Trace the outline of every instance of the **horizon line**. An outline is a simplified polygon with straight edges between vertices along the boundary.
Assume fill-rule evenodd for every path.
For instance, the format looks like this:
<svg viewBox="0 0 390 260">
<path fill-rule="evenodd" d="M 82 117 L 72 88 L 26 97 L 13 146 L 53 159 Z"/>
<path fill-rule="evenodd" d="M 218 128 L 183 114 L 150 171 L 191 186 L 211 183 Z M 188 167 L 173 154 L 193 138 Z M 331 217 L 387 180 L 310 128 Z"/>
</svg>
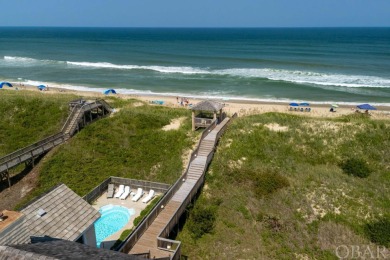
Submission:
<svg viewBox="0 0 390 260">
<path fill-rule="evenodd" d="M 48 25 L 38 26 L 11 25 L 7 26 L 0 26 L 0 28 L 90 28 L 123 29 L 321 29 L 352 28 L 390 28 L 390 26 L 290 26 L 292 27 L 284 26 L 266 26 L 262 27 L 254 26 L 244 26 L 236 27 L 232 26 L 232 27 L 228 26 L 224 27 L 197 27 L 187 26 L 179 27 L 171 26 L 173 27 L 167 26 L 163 27 L 143 26 L 46 26 Z"/>
</svg>

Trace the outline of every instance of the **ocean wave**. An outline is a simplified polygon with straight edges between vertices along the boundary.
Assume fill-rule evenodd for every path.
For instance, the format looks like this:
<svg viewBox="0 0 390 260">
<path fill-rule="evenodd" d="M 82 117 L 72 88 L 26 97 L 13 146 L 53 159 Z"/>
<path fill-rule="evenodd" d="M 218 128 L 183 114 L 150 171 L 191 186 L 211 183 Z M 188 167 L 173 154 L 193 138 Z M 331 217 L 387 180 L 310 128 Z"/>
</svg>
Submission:
<svg viewBox="0 0 390 260">
<path fill-rule="evenodd" d="M 224 91 L 215 91 L 199 92 L 196 94 L 192 93 L 176 92 L 168 92 L 170 93 L 147 90 L 130 89 L 120 88 L 114 88 L 118 94 L 131 95 L 146 95 L 155 96 L 178 97 L 176 96 L 186 97 L 192 99 L 211 99 L 216 100 L 222 102 L 229 102 L 233 101 L 238 102 L 264 102 L 287 103 L 291 102 L 291 98 L 280 98 L 266 97 L 260 98 L 240 96 L 232 96 L 228 93 Z M 59 88 L 78 91 L 92 92 L 96 92 L 103 93 L 107 88 L 92 87 L 86 86 L 64 84 L 51 82 L 41 82 L 30 80 L 25 80 L 22 84 L 36 86 L 42 84 L 48 86 L 51 88 Z M 323 101 L 310 101 L 311 104 L 332 104 L 336 103 L 340 105 L 357 105 L 363 102 L 347 102 L 339 101 L 325 100 Z M 390 108 L 390 103 L 380 103 L 372 102 L 369 104 L 380 106 L 389 106 Z M 306 102 L 309 100 L 300 100 L 294 99 L 295 102 Z"/>
<path fill-rule="evenodd" d="M 27 57 L 8 56 L 4 56 L 4 60 L 12 62 L 17 62 L 26 65 L 32 65 L 44 63 L 56 64 L 66 64 L 67 66 L 82 67 L 92 69 L 133 70 L 150 70 L 168 75 L 173 74 L 185 74 L 183 75 L 205 74 L 209 77 L 218 77 L 222 76 L 233 77 L 267 79 L 265 80 L 286 82 L 298 84 L 325 86 L 332 86 L 350 88 L 390 88 L 390 78 L 362 75 L 352 75 L 332 73 L 325 73 L 310 71 L 291 70 L 267 68 L 241 68 L 219 69 L 202 68 L 186 66 L 163 66 L 153 65 L 149 66 L 135 65 L 122 65 L 105 62 L 82 62 L 66 61 L 44 60 L 40 60 Z"/>
<path fill-rule="evenodd" d="M 4 56 L 4 60 L 9 61 L 7 62 L 17 63 L 23 65 L 28 65 L 45 64 L 49 63 L 52 64 L 61 64 L 65 63 L 63 61 L 51 60 L 44 60 L 36 59 L 28 57 L 9 56 Z"/>
<path fill-rule="evenodd" d="M 334 74 L 322 73 L 307 71 L 301 71 L 283 70 L 266 68 L 264 69 L 228 69 L 216 71 L 217 74 L 250 78 L 263 78 L 274 81 L 282 81 L 300 84 L 310 84 L 328 86 L 338 86 L 352 88 L 374 87 L 375 88 L 390 88 L 390 79 L 372 76 L 356 75 Z"/>
<path fill-rule="evenodd" d="M 224 76 L 248 78 L 258 78 L 267 79 L 273 81 L 282 81 L 299 84 L 308 84 L 328 86 L 336 86 L 352 88 L 374 87 L 377 88 L 390 88 L 390 79 L 372 76 L 336 74 L 331 74 L 308 71 L 298 71 L 277 69 L 265 68 L 234 68 L 230 69 L 214 70 L 206 68 L 186 67 L 153 66 L 127 65 L 120 65 L 103 62 L 91 63 L 93 62 L 75 62 L 67 61 L 67 64 L 76 66 L 80 66 L 88 68 L 113 69 L 132 70 L 150 70 L 168 74 L 206 74 L 210 76 Z"/>
<path fill-rule="evenodd" d="M 39 60 L 37 60 L 32 58 L 24 57 L 8 56 L 4 56 L 4 60 L 11 61 L 27 62 L 34 62 Z"/>
<path fill-rule="evenodd" d="M 141 70 L 151 70 L 163 73 L 170 73 L 193 74 L 209 74 L 210 72 L 206 70 L 198 69 L 200 68 L 188 67 L 181 67 L 159 66 L 150 66 L 128 65 L 119 65 L 110 63 L 102 62 L 98 62 L 94 63 L 90 62 L 75 62 L 67 61 L 66 63 L 70 65 L 86 67 L 95 68 L 115 69 L 130 70 L 136 69 Z"/>
</svg>

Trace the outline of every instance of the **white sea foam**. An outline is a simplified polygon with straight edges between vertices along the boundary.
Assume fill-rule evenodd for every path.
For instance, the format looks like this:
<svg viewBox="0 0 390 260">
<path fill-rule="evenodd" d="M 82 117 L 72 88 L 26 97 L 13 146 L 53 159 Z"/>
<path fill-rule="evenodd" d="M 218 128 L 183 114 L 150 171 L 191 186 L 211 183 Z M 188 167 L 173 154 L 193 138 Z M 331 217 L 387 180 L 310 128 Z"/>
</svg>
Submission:
<svg viewBox="0 0 390 260">
<path fill-rule="evenodd" d="M 172 74 L 183 74 L 187 75 L 200 74 L 206 74 L 209 76 L 222 76 L 248 78 L 253 78 L 266 79 L 272 81 L 281 81 L 299 84 L 305 84 L 323 86 L 331 86 L 351 88 L 390 88 L 390 78 L 362 75 L 352 75 L 332 73 L 324 73 L 309 71 L 290 70 L 266 68 L 238 68 L 222 69 L 218 70 L 214 69 L 183 66 L 161 66 L 153 65 L 149 66 L 133 65 L 121 65 L 104 62 L 82 62 L 45 60 L 39 60 L 27 57 L 8 56 L 4 56 L 4 60 L 15 63 L 19 63 L 25 65 L 30 65 L 46 63 L 68 64 L 66 66 L 80 67 L 92 69 L 130 70 L 148 70 L 162 73 L 167 75 Z"/>
<path fill-rule="evenodd" d="M 259 98 L 248 97 L 242 96 L 238 97 L 229 95 L 227 92 L 219 92 L 213 91 L 207 92 L 203 92 L 195 94 L 176 92 L 167 93 L 150 91 L 151 90 L 124 89 L 122 88 L 114 88 L 118 94 L 137 95 L 151 95 L 171 97 L 181 96 L 184 97 L 198 99 L 210 99 L 217 100 L 221 102 L 237 101 L 246 102 L 263 102 L 286 103 L 291 102 L 291 99 L 285 98 L 279 98 L 279 99 L 271 97 Z M 20 82 L 26 85 L 30 85 L 37 86 L 42 84 L 48 86 L 51 88 L 60 88 L 78 91 L 93 92 L 97 92 L 102 93 L 108 88 L 100 88 L 84 86 L 78 86 L 74 85 L 62 84 L 51 82 L 41 82 L 29 80 L 24 80 L 26 81 Z M 311 104 L 331 104 L 336 103 L 340 105 L 357 105 L 363 102 L 344 102 L 328 100 L 329 101 L 310 101 Z M 373 105 L 384 106 L 389 106 L 390 108 L 390 103 L 375 103 L 369 103 Z M 307 100 L 293 100 L 296 102 L 307 102 Z"/>
<path fill-rule="evenodd" d="M 310 71 L 301 71 L 283 70 L 264 68 L 266 69 L 228 69 L 216 71 L 217 74 L 251 78 L 263 78 L 275 81 L 282 81 L 301 84 L 309 84 L 329 86 L 338 86 L 352 88 L 368 87 L 383 88 L 390 88 L 390 79 L 372 76 L 356 75 L 332 74 L 312 72 Z"/>
<path fill-rule="evenodd" d="M 8 56 L 4 56 L 4 60 L 18 62 L 34 62 L 39 60 L 37 60 L 32 58 L 24 57 Z"/>
<path fill-rule="evenodd" d="M 372 76 L 360 75 L 351 75 L 339 74 L 321 73 L 309 71 L 300 71 L 264 68 L 260 69 L 254 68 L 237 68 L 218 70 L 213 70 L 205 68 L 187 67 L 152 66 L 126 65 L 118 65 L 110 63 L 100 62 L 95 63 L 87 62 L 73 62 L 67 61 L 68 65 L 80 66 L 90 68 L 113 69 L 131 70 L 135 69 L 140 70 L 150 70 L 168 74 L 172 73 L 179 74 L 203 74 L 225 76 L 249 78 L 261 78 L 276 81 L 282 81 L 300 84 L 309 84 L 327 86 L 336 86 L 352 88 L 370 87 L 379 88 L 390 88 L 390 78 L 384 78 Z"/>
<path fill-rule="evenodd" d="M 64 63 L 63 61 L 49 60 L 43 60 L 26 57 L 10 56 L 4 56 L 4 60 L 15 64 L 26 65 L 46 64 L 48 63 L 53 64 L 59 64 Z"/>
<path fill-rule="evenodd" d="M 102 62 L 98 62 L 94 63 L 90 62 L 75 62 L 67 61 L 66 63 L 69 65 L 85 67 L 94 68 L 114 69 L 129 70 L 137 69 L 140 70 L 151 70 L 163 73 L 170 73 L 193 74 L 206 74 L 210 73 L 209 71 L 191 67 L 181 67 L 159 66 L 150 66 L 128 65 L 119 65 L 110 63 Z"/>
</svg>

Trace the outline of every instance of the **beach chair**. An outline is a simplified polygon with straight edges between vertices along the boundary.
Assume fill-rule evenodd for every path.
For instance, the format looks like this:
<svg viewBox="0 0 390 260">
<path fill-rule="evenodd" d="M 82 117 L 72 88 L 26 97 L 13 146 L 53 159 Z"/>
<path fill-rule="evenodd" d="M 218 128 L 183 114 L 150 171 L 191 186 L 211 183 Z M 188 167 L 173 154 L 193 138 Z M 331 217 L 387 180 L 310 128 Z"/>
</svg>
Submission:
<svg viewBox="0 0 390 260">
<path fill-rule="evenodd" d="M 114 194 L 114 184 L 108 184 L 107 197 L 108 198 L 113 198 Z"/>
<path fill-rule="evenodd" d="M 143 203 L 147 203 L 155 196 L 155 192 L 154 190 L 150 190 L 148 194 L 142 201 Z"/>
<path fill-rule="evenodd" d="M 142 188 L 138 188 L 137 192 L 132 199 L 132 201 L 136 202 L 141 198 L 144 193 L 143 194 L 143 190 Z"/>
<path fill-rule="evenodd" d="M 129 195 L 131 190 L 130 191 L 130 186 L 125 186 L 124 192 L 120 197 L 121 200 L 125 200 Z"/>
<path fill-rule="evenodd" d="M 119 189 L 115 195 L 113 196 L 116 198 L 118 198 L 123 194 L 124 190 L 124 185 L 120 185 L 119 188 Z"/>
</svg>

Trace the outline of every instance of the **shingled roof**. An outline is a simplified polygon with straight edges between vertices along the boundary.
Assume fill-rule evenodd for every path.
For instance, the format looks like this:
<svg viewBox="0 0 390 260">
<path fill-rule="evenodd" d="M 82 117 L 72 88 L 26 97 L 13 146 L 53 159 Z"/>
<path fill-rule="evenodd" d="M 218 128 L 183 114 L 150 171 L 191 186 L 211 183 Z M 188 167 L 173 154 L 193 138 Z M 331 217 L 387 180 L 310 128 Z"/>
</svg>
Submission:
<svg viewBox="0 0 390 260">
<path fill-rule="evenodd" d="M 23 244 L 30 242 L 30 236 L 41 236 L 45 235 L 57 238 L 73 241 L 75 240 L 100 217 L 100 213 L 64 184 L 61 184 L 46 194 L 36 200 L 20 211 L 24 215 L 22 220 L 19 224 L 14 225 L 5 232 L 0 233 L 0 245 Z M 41 217 L 37 214 L 41 208 L 45 212 Z"/>
<path fill-rule="evenodd" d="M 23 260 L 34 259 L 51 260 L 58 259 L 65 260 L 88 259 L 105 259 L 128 260 L 138 260 L 145 259 L 138 256 L 131 255 L 104 249 L 100 249 L 75 242 L 59 240 L 40 243 L 6 246 L 0 246 L 0 259 L 14 259 Z"/>
<path fill-rule="evenodd" d="M 209 100 L 205 100 L 198 103 L 191 108 L 191 110 L 196 111 L 204 111 L 217 112 L 225 106 L 221 103 Z"/>
</svg>

